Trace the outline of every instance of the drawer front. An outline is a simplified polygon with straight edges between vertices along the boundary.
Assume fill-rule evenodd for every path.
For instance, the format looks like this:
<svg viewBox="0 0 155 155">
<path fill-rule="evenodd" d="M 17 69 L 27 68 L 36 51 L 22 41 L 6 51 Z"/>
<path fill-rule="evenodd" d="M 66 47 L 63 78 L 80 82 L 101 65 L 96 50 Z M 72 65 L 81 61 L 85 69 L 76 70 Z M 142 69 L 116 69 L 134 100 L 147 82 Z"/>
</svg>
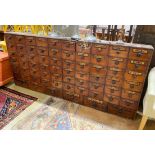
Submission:
<svg viewBox="0 0 155 155">
<path fill-rule="evenodd" d="M 112 76 L 116 78 L 121 79 L 124 77 L 124 73 L 123 70 L 116 68 L 109 68 L 108 70 L 108 74 L 107 72 L 108 76 Z"/>
<path fill-rule="evenodd" d="M 62 49 L 67 50 L 75 51 L 75 42 L 68 41 L 64 41 L 63 43 L 62 41 Z"/>
<path fill-rule="evenodd" d="M 75 77 L 82 80 L 89 80 L 89 74 L 78 72 L 76 72 Z"/>
<path fill-rule="evenodd" d="M 81 62 L 77 62 L 76 65 L 76 70 L 78 71 L 85 72 L 89 72 L 89 63 Z"/>
<path fill-rule="evenodd" d="M 74 94 L 74 85 L 66 83 L 63 83 L 63 90 L 64 90 L 73 94 Z"/>
<path fill-rule="evenodd" d="M 17 35 L 15 36 L 16 44 L 25 44 L 25 37 L 21 35 Z"/>
<path fill-rule="evenodd" d="M 62 48 L 62 44 L 60 40 L 52 39 L 48 39 L 48 43 L 50 48 L 62 49 L 60 48 Z"/>
<path fill-rule="evenodd" d="M 103 84 L 105 83 L 105 78 L 106 80 L 105 76 L 104 76 L 97 74 L 91 74 L 90 77 L 90 81 L 93 82 Z"/>
<path fill-rule="evenodd" d="M 76 83 L 75 81 L 76 86 L 87 88 L 88 88 L 88 83 L 89 85 L 88 81 L 77 79 L 76 78 Z"/>
<path fill-rule="evenodd" d="M 63 60 L 63 68 L 68 69 L 75 70 L 75 62 L 73 61 L 67 60 Z"/>
<path fill-rule="evenodd" d="M 76 45 L 76 51 L 84 53 L 90 53 L 91 49 L 91 43 L 81 42 L 77 42 Z"/>
<path fill-rule="evenodd" d="M 89 97 L 92 98 L 99 100 L 101 100 L 102 102 L 103 98 L 103 93 L 95 91 L 89 91 Z"/>
<path fill-rule="evenodd" d="M 140 71 L 144 72 L 147 71 L 148 63 L 149 62 L 144 61 L 130 60 L 128 60 L 128 65 L 127 65 L 129 70 Z"/>
<path fill-rule="evenodd" d="M 103 93 L 104 85 L 103 85 L 96 83 L 90 83 L 89 85 L 89 89 L 92 91 L 99 92 Z"/>
<path fill-rule="evenodd" d="M 70 83 L 71 84 L 75 84 L 75 78 L 70 76 L 63 76 L 63 82 Z"/>
<path fill-rule="evenodd" d="M 107 63 L 108 57 L 100 55 L 93 55 L 92 53 L 91 58 L 91 63 L 94 64 L 101 65 L 102 66 L 106 66 L 108 62 Z"/>
<path fill-rule="evenodd" d="M 50 64 L 53 65 L 57 66 L 62 67 L 62 61 L 60 59 L 56 58 L 52 58 L 51 60 L 50 58 Z"/>
<path fill-rule="evenodd" d="M 145 74 L 140 72 L 131 71 L 127 71 L 125 74 L 125 79 L 128 81 L 132 81 L 143 82 L 145 79 Z"/>
<path fill-rule="evenodd" d="M 128 53 L 129 49 L 128 47 L 116 46 L 110 46 L 109 55 L 110 56 L 122 58 L 127 58 L 128 57 Z"/>
<path fill-rule="evenodd" d="M 43 55 L 48 56 L 48 48 L 44 47 L 37 47 L 37 52 L 39 55 Z"/>
<path fill-rule="evenodd" d="M 62 81 L 62 74 L 57 74 L 55 73 L 51 75 L 52 82 L 53 81 Z"/>
<path fill-rule="evenodd" d="M 37 55 L 37 51 L 35 46 L 27 46 L 26 51 L 27 49 L 28 54 L 33 54 Z"/>
<path fill-rule="evenodd" d="M 24 61 L 20 61 L 19 64 L 20 62 L 20 67 L 23 69 L 29 69 L 29 67 L 28 62 Z"/>
<path fill-rule="evenodd" d="M 51 95 L 53 96 L 62 98 L 62 89 L 56 88 L 52 87 L 54 88 L 51 88 Z"/>
<path fill-rule="evenodd" d="M 49 51 L 49 56 L 52 58 L 57 58 L 61 59 L 62 58 L 62 54 L 61 50 L 51 48 Z"/>
<path fill-rule="evenodd" d="M 118 96 L 118 98 L 121 94 L 121 89 L 117 87 L 114 87 L 106 85 L 105 88 L 105 93 L 108 94 L 112 95 L 113 96 Z"/>
<path fill-rule="evenodd" d="M 36 41 L 37 46 L 47 47 L 48 45 L 47 38 L 38 37 L 37 36 Z"/>
<path fill-rule="evenodd" d="M 81 87 L 75 86 L 75 93 L 78 94 L 85 96 L 88 96 L 88 89 Z"/>
<path fill-rule="evenodd" d="M 39 68 L 32 68 L 30 71 L 31 76 L 38 77 L 40 77 L 40 73 Z"/>
<path fill-rule="evenodd" d="M 26 50 L 25 45 L 17 45 L 16 47 L 17 49 L 18 54 L 19 53 L 26 54 Z"/>
<path fill-rule="evenodd" d="M 143 87 L 143 83 L 140 82 L 128 81 L 125 80 L 123 86 L 123 88 L 129 90 L 138 92 L 142 92 L 141 91 Z"/>
<path fill-rule="evenodd" d="M 46 80 L 50 80 L 50 72 L 47 72 L 45 71 L 41 73 L 41 78 Z"/>
<path fill-rule="evenodd" d="M 106 84 L 109 85 L 119 87 L 121 86 L 123 81 L 121 80 L 123 79 L 119 79 L 112 76 L 107 76 L 106 80 Z"/>
<path fill-rule="evenodd" d="M 26 77 L 30 76 L 30 72 L 28 68 L 23 68 L 20 70 L 21 76 L 22 77 Z"/>
<path fill-rule="evenodd" d="M 49 60 L 47 56 L 39 56 L 39 61 L 41 65 L 49 65 Z"/>
<path fill-rule="evenodd" d="M 75 51 L 64 51 L 66 50 L 62 51 L 62 58 L 67 60 L 71 60 L 74 61 L 75 59 Z"/>
<path fill-rule="evenodd" d="M 34 37 L 26 36 L 25 39 L 26 45 L 35 45 L 36 43 L 36 38 Z"/>
<path fill-rule="evenodd" d="M 120 98 L 118 97 L 107 94 L 105 94 L 104 97 L 104 101 L 112 104 L 119 105 L 120 101 Z"/>
<path fill-rule="evenodd" d="M 90 54 L 86 53 L 78 52 L 76 54 L 76 61 L 82 62 L 80 61 L 85 62 L 90 62 Z"/>
<path fill-rule="evenodd" d="M 56 74 L 54 73 L 58 74 L 62 74 L 62 68 L 60 67 L 54 66 L 52 66 L 50 67 L 51 73 Z"/>
<path fill-rule="evenodd" d="M 141 94 L 140 93 L 127 90 L 123 89 L 122 92 L 122 98 L 129 99 L 127 100 L 139 101 Z"/>
<path fill-rule="evenodd" d="M 93 44 L 92 47 L 92 54 L 103 55 L 107 55 L 108 53 L 109 45 L 103 45 L 97 44 Z"/>
<path fill-rule="evenodd" d="M 7 44 L 10 43 L 14 43 L 15 41 L 15 35 L 9 34 L 5 34 L 5 37 Z"/>
<path fill-rule="evenodd" d="M 125 67 L 126 69 L 127 59 L 120 58 L 110 57 L 109 58 L 108 66 L 113 67 L 124 69 Z"/>
<path fill-rule="evenodd" d="M 61 89 L 62 87 L 62 82 L 58 81 L 52 81 L 52 87 Z"/>
<path fill-rule="evenodd" d="M 67 100 L 74 102 L 74 93 L 65 91 L 63 91 L 63 97 L 66 101 Z"/>
<path fill-rule="evenodd" d="M 7 42 L 7 48 L 9 52 L 14 51 L 16 51 L 16 47 L 14 43 L 9 42 L 8 44 Z"/>
<path fill-rule="evenodd" d="M 148 50 L 144 49 L 132 48 L 131 50 L 130 48 L 129 57 L 129 58 L 137 60 L 146 60 L 146 61 L 151 59 L 152 55 L 152 52 Z"/>
<path fill-rule="evenodd" d="M 46 71 L 50 72 L 50 66 L 46 64 L 41 64 L 40 66 L 40 70 L 41 72 Z"/>
<path fill-rule="evenodd" d="M 38 63 L 39 59 L 35 54 L 29 54 L 29 62 L 33 64 L 34 64 Z"/>
<path fill-rule="evenodd" d="M 75 73 L 75 71 L 73 70 L 67 69 L 63 69 L 63 74 L 66 76 L 70 76 L 74 77 Z"/>
<path fill-rule="evenodd" d="M 45 89 L 45 87 L 49 89 L 51 88 L 51 83 L 49 79 L 41 79 L 41 84 Z"/>
<path fill-rule="evenodd" d="M 31 68 L 31 70 L 32 70 L 37 68 L 39 71 L 39 67 L 38 63 L 32 62 L 33 63 L 29 62 L 29 68 Z"/>
<path fill-rule="evenodd" d="M 94 74 L 98 74 L 104 76 L 106 76 L 107 71 L 106 67 L 97 65 L 92 65 L 94 64 L 90 65 L 90 72 Z"/>
</svg>

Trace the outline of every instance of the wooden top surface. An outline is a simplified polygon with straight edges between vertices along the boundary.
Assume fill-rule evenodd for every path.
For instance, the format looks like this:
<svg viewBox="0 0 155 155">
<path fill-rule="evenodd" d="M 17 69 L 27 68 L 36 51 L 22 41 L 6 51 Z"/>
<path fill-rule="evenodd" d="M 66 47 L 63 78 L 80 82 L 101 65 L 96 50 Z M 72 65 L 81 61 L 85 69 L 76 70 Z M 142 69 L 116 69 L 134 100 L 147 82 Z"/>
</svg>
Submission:
<svg viewBox="0 0 155 155">
<path fill-rule="evenodd" d="M 6 52 L 0 52 L 0 62 L 5 60 L 9 59 L 8 53 Z"/>
</svg>

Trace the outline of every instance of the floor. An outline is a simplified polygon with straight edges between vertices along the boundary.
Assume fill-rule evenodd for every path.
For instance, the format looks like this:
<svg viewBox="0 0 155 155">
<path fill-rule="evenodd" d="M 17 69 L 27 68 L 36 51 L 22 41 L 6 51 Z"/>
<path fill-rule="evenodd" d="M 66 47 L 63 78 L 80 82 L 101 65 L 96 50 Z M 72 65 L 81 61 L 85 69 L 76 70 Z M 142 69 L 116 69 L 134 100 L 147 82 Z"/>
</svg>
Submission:
<svg viewBox="0 0 155 155">
<path fill-rule="evenodd" d="M 6 86 L 17 91 L 30 95 L 38 98 L 38 100 L 36 101 L 18 116 L 13 120 L 6 126 L 2 129 L 6 130 L 15 129 L 21 129 L 19 130 L 26 129 L 26 130 L 33 129 L 63 129 L 84 130 L 120 130 L 118 129 L 125 130 L 137 130 L 141 120 L 141 116 L 139 115 L 138 114 L 135 120 L 130 120 L 106 113 L 98 111 L 94 109 L 80 105 L 61 99 L 50 96 L 37 92 L 17 86 L 14 84 L 10 84 Z M 155 121 L 151 120 L 149 120 L 146 125 L 145 129 L 150 130 L 154 130 L 155 128 Z M 65 118 L 68 117 L 68 115 L 72 127 L 70 127 L 70 124 L 66 124 L 65 127 L 59 124 L 58 120 L 55 118 L 59 118 L 60 123 L 64 123 L 64 119 L 65 119 L 65 123 L 68 123 Z M 49 100 L 54 100 L 54 104 L 48 104 L 48 105 L 45 103 L 50 103 Z M 65 108 L 69 109 L 66 114 L 64 111 Z"/>
</svg>

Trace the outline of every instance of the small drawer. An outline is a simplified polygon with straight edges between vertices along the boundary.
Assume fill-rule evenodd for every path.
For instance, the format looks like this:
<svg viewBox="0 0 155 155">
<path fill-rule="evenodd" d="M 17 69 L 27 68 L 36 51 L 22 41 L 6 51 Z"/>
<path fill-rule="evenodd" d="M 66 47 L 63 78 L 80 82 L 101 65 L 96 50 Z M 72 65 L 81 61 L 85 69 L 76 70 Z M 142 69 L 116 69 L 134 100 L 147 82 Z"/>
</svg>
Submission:
<svg viewBox="0 0 155 155">
<path fill-rule="evenodd" d="M 67 91 L 73 94 L 74 94 L 74 85 L 66 83 L 63 83 L 63 90 Z"/>
<path fill-rule="evenodd" d="M 109 45 L 93 44 L 92 47 L 92 54 L 99 55 L 107 55 L 108 53 Z"/>
<path fill-rule="evenodd" d="M 38 77 L 40 77 L 40 72 L 38 68 L 34 68 L 30 70 L 30 72 L 31 76 Z"/>
<path fill-rule="evenodd" d="M 61 89 L 62 87 L 62 82 L 58 81 L 52 81 L 52 87 Z"/>
<path fill-rule="evenodd" d="M 7 48 L 9 52 L 14 51 L 16 51 L 16 47 L 14 43 L 9 42 L 8 44 L 7 42 Z"/>
<path fill-rule="evenodd" d="M 70 69 L 63 69 L 63 74 L 66 76 L 72 76 L 72 78 L 75 74 L 75 71 Z"/>
<path fill-rule="evenodd" d="M 34 37 L 29 36 L 25 36 L 25 39 L 26 45 L 35 45 L 36 43 L 36 38 Z"/>
<path fill-rule="evenodd" d="M 39 59 L 40 65 L 49 65 L 49 60 L 47 56 L 41 56 L 40 54 Z"/>
<path fill-rule="evenodd" d="M 103 93 L 95 91 L 89 91 L 89 97 L 92 98 L 100 100 L 103 100 Z"/>
<path fill-rule="evenodd" d="M 81 87 L 75 86 L 75 93 L 78 94 L 85 96 L 88 96 L 88 89 Z"/>
<path fill-rule="evenodd" d="M 121 88 L 109 86 L 107 84 L 105 87 L 105 93 L 108 94 L 113 95 L 111 96 L 115 95 L 113 96 L 118 96 L 118 98 L 121 94 Z"/>
<path fill-rule="evenodd" d="M 39 64 L 34 62 L 30 63 L 32 62 L 29 62 L 29 68 L 33 69 L 32 70 L 36 68 L 39 70 Z"/>
<path fill-rule="evenodd" d="M 37 46 L 47 47 L 48 45 L 48 43 L 47 38 L 39 37 L 38 38 L 37 36 L 36 41 Z"/>
<path fill-rule="evenodd" d="M 19 57 L 20 55 L 19 56 L 17 52 L 18 51 L 8 51 L 9 58 L 12 59 L 18 59 L 18 55 Z"/>
<path fill-rule="evenodd" d="M 34 46 L 27 46 L 27 50 L 26 48 L 27 52 L 27 54 L 35 54 L 36 55 L 37 54 L 36 47 Z"/>
<path fill-rule="evenodd" d="M 75 70 L 75 65 L 74 61 L 67 60 L 63 60 L 63 68 L 68 69 Z"/>
<path fill-rule="evenodd" d="M 38 58 L 35 54 L 31 54 L 27 55 L 29 56 L 29 62 L 32 63 L 38 63 L 39 59 Z"/>
<path fill-rule="evenodd" d="M 81 42 L 77 42 L 76 45 L 76 51 L 84 53 L 90 53 L 91 47 L 91 43 Z"/>
<path fill-rule="evenodd" d="M 75 81 L 76 86 L 87 88 L 88 88 L 89 83 L 88 82 L 88 81 L 77 79 L 76 78 L 76 83 Z"/>
<path fill-rule="evenodd" d="M 66 82 L 71 84 L 75 84 L 75 78 L 70 76 L 63 76 L 63 82 Z"/>
<path fill-rule="evenodd" d="M 123 79 L 119 79 L 112 76 L 107 76 L 106 80 L 106 84 L 109 85 L 118 87 L 121 86 L 123 81 L 121 80 Z"/>
<path fill-rule="evenodd" d="M 129 70 L 140 71 L 145 72 L 146 71 L 148 66 L 148 62 L 144 61 L 130 60 L 128 60 L 128 65 L 127 66 Z"/>
<path fill-rule="evenodd" d="M 90 72 L 94 74 L 98 74 L 104 76 L 106 76 L 107 71 L 106 67 L 92 64 L 90 66 Z"/>
<path fill-rule="evenodd" d="M 122 98 L 129 99 L 127 100 L 139 101 L 141 94 L 137 92 L 127 90 L 123 89 L 122 90 Z"/>
<path fill-rule="evenodd" d="M 16 47 L 17 49 L 18 54 L 19 53 L 26 54 L 26 49 L 25 45 L 17 45 Z"/>
<path fill-rule="evenodd" d="M 77 62 L 76 65 L 76 70 L 78 71 L 85 72 L 89 72 L 89 63 L 81 62 Z"/>
<path fill-rule="evenodd" d="M 125 80 L 123 86 L 123 88 L 129 90 L 138 92 L 142 92 L 141 91 L 143 87 L 143 83 L 140 82 L 128 81 Z"/>
<path fill-rule="evenodd" d="M 124 71 L 121 69 L 117 68 L 113 68 L 109 67 L 107 75 L 110 76 L 114 76 L 115 78 L 122 79 L 124 76 Z"/>
<path fill-rule="evenodd" d="M 52 58 L 57 58 L 61 59 L 62 58 L 62 54 L 61 50 L 57 49 L 50 48 L 49 52 L 49 56 Z"/>
<path fill-rule="evenodd" d="M 89 74 L 80 72 L 76 72 L 75 77 L 82 80 L 89 80 Z"/>
<path fill-rule="evenodd" d="M 146 60 L 147 61 L 151 59 L 152 55 L 152 51 L 146 49 L 132 48 L 131 47 L 129 54 L 129 58 L 137 60 Z"/>
<path fill-rule="evenodd" d="M 51 83 L 49 79 L 41 79 L 41 84 L 42 86 L 47 88 L 50 89 L 51 87 Z"/>
<path fill-rule="evenodd" d="M 25 37 L 21 35 L 17 35 L 15 36 L 16 44 L 25 44 Z"/>
<path fill-rule="evenodd" d="M 103 84 L 105 83 L 105 78 L 106 80 L 105 76 L 104 76 L 97 74 L 91 74 L 90 77 L 90 81 L 93 82 Z"/>
<path fill-rule="evenodd" d="M 65 41 L 63 42 L 62 43 L 62 49 L 67 50 L 75 51 L 75 42 L 69 41 Z"/>
<path fill-rule="evenodd" d="M 50 66 L 47 64 L 41 64 L 40 67 L 41 72 L 45 71 L 49 71 L 50 73 Z"/>
<path fill-rule="evenodd" d="M 74 92 L 72 93 L 73 92 L 63 91 L 63 99 L 74 102 Z"/>
<path fill-rule="evenodd" d="M 108 61 L 108 57 L 100 55 L 93 55 L 92 53 L 91 58 L 91 63 L 94 64 L 101 65 L 102 66 L 106 66 L 108 62 L 107 59 Z"/>
<path fill-rule="evenodd" d="M 125 79 L 128 81 L 133 81 L 140 82 L 144 82 L 145 78 L 146 75 L 144 73 L 132 71 L 126 71 L 125 75 Z"/>
<path fill-rule="evenodd" d="M 5 34 L 5 37 L 7 44 L 10 43 L 15 43 L 15 35 L 9 34 Z"/>
<path fill-rule="evenodd" d="M 62 68 L 57 66 L 50 66 L 51 73 L 56 74 L 54 73 L 58 74 L 62 74 Z"/>
<path fill-rule="evenodd" d="M 19 68 L 21 69 L 20 72 L 22 77 L 25 77 L 30 76 L 30 72 L 28 68 Z"/>
<path fill-rule="evenodd" d="M 55 73 L 51 75 L 52 81 L 62 81 L 62 74 L 55 74 Z"/>
<path fill-rule="evenodd" d="M 24 61 L 20 61 L 19 64 L 20 62 L 20 67 L 23 69 L 29 69 L 29 67 L 28 62 Z"/>
<path fill-rule="evenodd" d="M 37 52 L 39 55 L 43 55 L 48 56 L 48 49 L 45 47 L 37 47 Z"/>
<path fill-rule="evenodd" d="M 41 72 L 41 78 L 46 80 L 50 80 L 50 72 L 43 71 L 45 72 Z"/>
<path fill-rule="evenodd" d="M 80 61 L 84 62 L 88 62 L 89 64 L 90 60 L 90 54 L 86 53 L 78 52 L 76 54 L 76 61 L 82 62 Z"/>
<path fill-rule="evenodd" d="M 104 85 L 103 85 L 96 83 L 90 83 L 89 86 L 90 91 L 93 91 L 103 93 Z"/>
<path fill-rule="evenodd" d="M 62 51 L 62 58 L 65 59 L 74 61 L 75 59 L 75 51 L 64 51 L 66 50 Z"/>
<path fill-rule="evenodd" d="M 53 96 L 62 98 L 63 97 L 62 93 L 62 89 L 52 87 L 51 90 L 51 95 Z"/>
<path fill-rule="evenodd" d="M 109 57 L 109 59 L 108 66 L 113 67 L 124 69 L 125 67 L 126 69 L 127 59 L 119 58 L 113 57 Z"/>
<path fill-rule="evenodd" d="M 127 58 L 128 56 L 129 47 L 117 46 L 110 46 L 109 55 L 110 56 L 122 58 Z"/>
<path fill-rule="evenodd" d="M 62 61 L 60 59 L 56 58 L 52 58 L 51 60 L 50 58 L 50 64 L 53 65 L 57 66 L 62 67 Z"/>
<path fill-rule="evenodd" d="M 49 38 L 51 39 L 48 39 L 48 43 L 50 48 L 62 49 L 60 48 L 62 48 L 62 44 L 60 40 L 53 39 Z"/>
<path fill-rule="evenodd" d="M 112 104 L 119 105 L 120 101 L 120 97 L 113 96 L 108 94 L 105 94 L 104 97 L 104 101 Z"/>
</svg>

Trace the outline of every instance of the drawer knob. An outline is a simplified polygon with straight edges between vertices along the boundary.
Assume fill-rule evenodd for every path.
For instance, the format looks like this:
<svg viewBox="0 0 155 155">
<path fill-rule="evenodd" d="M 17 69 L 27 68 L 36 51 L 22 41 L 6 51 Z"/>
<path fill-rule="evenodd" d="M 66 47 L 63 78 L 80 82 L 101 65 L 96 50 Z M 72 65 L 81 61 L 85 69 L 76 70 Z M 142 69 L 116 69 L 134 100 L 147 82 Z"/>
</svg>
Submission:
<svg viewBox="0 0 155 155">
<path fill-rule="evenodd" d="M 23 47 L 20 47 L 20 49 L 23 49 Z"/>
<path fill-rule="evenodd" d="M 112 84 L 116 84 L 116 80 L 112 80 Z"/>
<path fill-rule="evenodd" d="M 140 52 L 138 52 L 137 55 L 137 57 L 141 57 L 142 53 Z"/>
<path fill-rule="evenodd" d="M 116 51 L 116 54 L 120 54 L 120 52 L 118 51 Z"/>
<path fill-rule="evenodd" d="M 130 88 L 133 89 L 134 88 L 134 84 L 130 84 Z"/>
<path fill-rule="evenodd" d="M 92 106 L 96 108 L 97 106 L 98 105 L 94 102 L 93 101 Z"/>
<path fill-rule="evenodd" d="M 32 41 L 33 40 L 29 40 L 30 44 Z"/>
<path fill-rule="evenodd" d="M 118 113 L 122 113 L 124 111 L 122 109 L 118 109 Z"/>
<path fill-rule="evenodd" d="M 67 80 L 70 81 L 72 79 L 68 77 Z"/>
<path fill-rule="evenodd" d="M 132 98 L 133 95 L 130 93 L 129 92 L 128 97 Z"/>
<path fill-rule="evenodd" d="M 114 73 L 115 76 L 118 72 L 119 71 L 117 71 L 112 72 Z"/>
<path fill-rule="evenodd" d="M 66 62 L 67 66 L 70 66 L 70 62 Z"/>
<path fill-rule="evenodd" d="M 138 68 L 140 66 L 137 64 L 135 64 L 135 68 Z"/>
<path fill-rule="evenodd" d="M 71 88 L 68 84 L 67 87 L 67 89 L 70 89 Z"/>
<path fill-rule="evenodd" d="M 113 98 L 111 97 L 109 97 L 109 101 L 113 101 Z"/>
<path fill-rule="evenodd" d="M 70 54 L 68 53 L 66 53 L 66 57 L 70 57 Z"/>
<path fill-rule="evenodd" d="M 114 93 L 114 89 L 111 89 L 110 92 L 113 93 Z"/>
<path fill-rule="evenodd" d="M 118 65 L 119 63 L 119 61 L 115 61 L 115 65 Z"/>
<path fill-rule="evenodd" d="M 70 72 L 71 71 L 67 70 L 67 74 L 70 74 Z"/>
</svg>

